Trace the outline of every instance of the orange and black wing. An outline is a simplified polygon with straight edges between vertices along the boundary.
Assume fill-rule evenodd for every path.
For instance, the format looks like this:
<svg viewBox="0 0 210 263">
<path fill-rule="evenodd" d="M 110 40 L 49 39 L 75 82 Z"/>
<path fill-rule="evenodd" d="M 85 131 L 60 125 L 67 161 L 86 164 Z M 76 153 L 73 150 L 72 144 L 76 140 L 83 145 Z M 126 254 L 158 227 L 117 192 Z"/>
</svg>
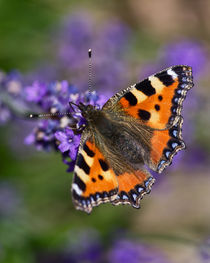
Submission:
<svg viewBox="0 0 210 263">
<path fill-rule="evenodd" d="M 126 171 L 124 173 L 120 174 L 117 176 L 118 184 L 118 194 L 116 198 L 112 201 L 112 204 L 116 205 L 123 204 L 128 204 L 134 207 L 135 208 L 140 208 L 140 201 L 143 197 L 146 194 L 150 193 L 151 188 L 155 181 L 155 180 L 146 169 L 141 168 L 137 170 L 133 170 L 132 172 Z"/>
<path fill-rule="evenodd" d="M 190 66 L 174 66 L 160 72 L 149 77 L 141 82 L 134 85 L 118 93 L 114 96 L 104 105 L 103 110 L 106 111 L 117 111 L 121 114 L 128 117 L 129 122 L 136 122 L 142 126 L 143 131 L 145 126 L 150 129 L 150 136 L 145 136 L 144 140 L 147 140 L 146 144 L 149 146 L 150 150 L 147 154 L 150 158 L 145 158 L 145 163 L 152 169 L 158 172 L 162 172 L 164 168 L 170 164 L 175 153 L 186 147 L 182 139 L 182 127 L 183 119 L 181 115 L 184 100 L 188 91 L 193 87 L 192 70 Z"/>
<path fill-rule="evenodd" d="M 160 173 L 171 163 L 174 156 L 179 150 L 185 149 L 185 144 L 182 138 L 182 127 L 183 119 L 180 115 L 180 117 L 177 122 L 173 126 L 166 130 L 160 131 L 153 131 L 152 134 L 150 142 L 151 147 L 150 148 L 149 156 L 149 160 L 146 164 L 152 169 L 157 172 Z"/>
<path fill-rule="evenodd" d="M 122 169 L 126 172 L 122 174 L 116 173 L 104 156 L 101 150 L 96 145 L 93 138 L 84 132 L 82 137 L 74 172 L 74 176 L 72 186 L 72 194 L 74 203 L 76 208 L 84 211 L 90 213 L 93 207 L 101 204 L 102 203 L 110 202 L 115 205 L 120 204 L 129 204 L 136 208 L 140 208 L 140 200 L 144 194 L 149 193 L 149 192 L 154 181 L 153 177 L 146 171 L 142 169 L 133 170 L 133 172 L 125 170 L 128 168 Z"/>
<path fill-rule="evenodd" d="M 73 200 L 75 205 L 77 209 L 83 210 L 88 213 L 92 212 L 92 207 L 97 206 L 102 203 L 111 202 L 116 198 L 118 191 L 118 182 L 114 172 L 101 152 L 97 146 L 95 145 L 94 140 L 91 136 L 86 136 L 85 131 L 82 136 L 78 154 L 74 171 L 74 176 L 72 186 L 72 190 Z"/>
</svg>

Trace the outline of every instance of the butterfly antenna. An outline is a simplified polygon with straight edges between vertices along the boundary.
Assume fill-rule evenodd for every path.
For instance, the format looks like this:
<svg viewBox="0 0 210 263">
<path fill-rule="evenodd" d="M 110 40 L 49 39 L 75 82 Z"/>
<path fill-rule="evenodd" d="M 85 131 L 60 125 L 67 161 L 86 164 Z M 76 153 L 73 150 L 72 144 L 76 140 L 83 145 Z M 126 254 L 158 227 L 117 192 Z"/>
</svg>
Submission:
<svg viewBox="0 0 210 263">
<path fill-rule="evenodd" d="M 55 113 L 46 113 L 41 114 L 33 113 L 26 115 L 30 118 L 52 118 L 57 116 L 62 117 L 60 116 L 68 115 L 72 116 L 72 113 L 68 112 L 62 113 L 57 112 Z M 88 87 L 88 94 L 90 97 L 92 86 L 92 49 L 89 49 L 88 51 L 89 63 L 88 72 L 89 70 Z M 70 107 L 74 112 L 74 108 L 71 106 L 73 105 L 81 109 L 80 106 L 72 102 L 69 102 Z"/>
<path fill-rule="evenodd" d="M 88 50 L 89 64 L 89 71 L 88 86 L 88 90 L 89 96 L 91 94 L 92 84 L 92 50 L 90 49 Z"/>
<path fill-rule="evenodd" d="M 59 113 L 61 112 L 58 112 L 54 113 L 40 113 L 42 114 L 34 113 L 28 114 L 28 117 L 31 118 L 35 119 L 40 118 L 45 118 L 43 119 L 48 118 L 60 117 L 65 116 L 67 115 L 72 116 L 72 113 L 71 112 L 67 112 Z"/>
</svg>

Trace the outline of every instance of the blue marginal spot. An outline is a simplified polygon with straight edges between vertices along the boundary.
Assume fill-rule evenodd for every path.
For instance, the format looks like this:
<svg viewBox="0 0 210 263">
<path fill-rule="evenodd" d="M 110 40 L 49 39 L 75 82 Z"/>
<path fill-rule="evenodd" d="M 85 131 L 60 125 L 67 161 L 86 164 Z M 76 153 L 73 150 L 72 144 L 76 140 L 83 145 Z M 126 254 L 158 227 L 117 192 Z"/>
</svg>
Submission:
<svg viewBox="0 0 210 263">
<path fill-rule="evenodd" d="M 174 107 L 172 111 L 174 113 L 176 113 L 177 109 L 177 107 Z"/>
<path fill-rule="evenodd" d="M 140 194 L 144 189 L 143 187 L 138 187 L 137 190 Z"/>
<path fill-rule="evenodd" d="M 187 85 L 187 84 L 184 83 L 179 86 L 183 89 L 185 89 Z"/>
<path fill-rule="evenodd" d="M 127 195 L 123 194 L 122 197 L 123 200 L 128 200 L 129 199 Z"/>
<path fill-rule="evenodd" d="M 177 103 L 178 103 L 179 98 L 175 97 L 177 98 L 174 98 L 174 102 Z"/>
<path fill-rule="evenodd" d="M 172 148 L 175 149 L 178 145 L 179 144 L 175 142 L 173 143 L 172 144 Z"/>
<path fill-rule="evenodd" d="M 165 160 L 161 160 L 158 166 L 158 171 L 166 161 Z"/>
<path fill-rule="evenodd" d="M 147 189 L 148 187 L 149 186 L 151 181 L 152 181 L 153 177 L 149 177 L 147 181 L 145 181 L 145 185 Z"/>
<path fill-rule="evenodd" d="M 136 200 L 137 196 L 138 195 L 134 193 L 133 195 L 132 193 L 132 196 L 135 202 Z"/>
<path fill-rule="evenodd" d="M 168 158 L 169 157 L 171 152 L 170 151 L 166 151 L 165 154 L 166 157 Z"/>
<path fill-rule="evenodd" d="M 177 137 L 178 133 L 178 131 L 174 129 L 172 132 L 173 136 L 176 137 Z"/>
<path fill-rule="evenodd" d="M 103 198 L 109 197 L 108 196 L 107 192 L 104 192 L 103 194 Z"/>
<path fill-rule="evenodd" d="M 181 88 L 180 90 L 179 88 L 177 91 L 178 94 L 181 94 L 182 92 Z"/>
<path fill-rule="evenodd" d="M 88 207 L 91 203 L 89 199 L 87 199 L 87 205 Z"/>
<path fill-rule="evenodd" d="M 82 204 L 83 206 L 87 206 L 86 201 L 84 200 L 82 200 Z"/>
<path fill-rule="evenodd" d="M 118 194 L 115 200 L 119 200 L 120 198 L 120 196 Z"/>
<path fill-rule="evenodd" d="M 100 194 L 98 192 L 96 195 L 96 199 L 100 199 Z"/>
</svg>

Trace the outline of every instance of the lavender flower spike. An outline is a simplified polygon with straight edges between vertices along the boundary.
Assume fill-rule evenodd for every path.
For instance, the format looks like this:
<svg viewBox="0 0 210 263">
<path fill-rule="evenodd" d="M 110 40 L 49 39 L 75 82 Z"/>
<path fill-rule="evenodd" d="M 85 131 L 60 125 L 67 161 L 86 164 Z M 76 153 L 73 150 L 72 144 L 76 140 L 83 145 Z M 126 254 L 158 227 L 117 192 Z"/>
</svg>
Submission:
<svg viewBox="0 0 210 263">
<path fill-rule="evenodd" d="M 69 151 L 69 155 L 72 160 L 75 160 L 76 158 L 78 148 L 80 140 L 80 136 L 78 135 L 74 135 L 73 131 L 69 128 L 65 128 L 64 131 L 58 131 L 55 133 L 55 137 L 59 142 L 60 140 L 60 145 L 58 146 L 59 150 L 63 153 L 67 151 Z"/>
</svg>

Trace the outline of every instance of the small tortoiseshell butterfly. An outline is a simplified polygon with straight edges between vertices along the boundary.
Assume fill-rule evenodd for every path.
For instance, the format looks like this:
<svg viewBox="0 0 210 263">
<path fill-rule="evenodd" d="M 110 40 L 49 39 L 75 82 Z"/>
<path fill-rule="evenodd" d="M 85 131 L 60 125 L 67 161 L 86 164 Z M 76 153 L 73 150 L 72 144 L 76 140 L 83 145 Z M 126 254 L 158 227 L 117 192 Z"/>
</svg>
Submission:
<svg viewBox="0 0 210 263">
<path fill-rule="evenodd" d="M 77 209 L 90 213 L 93 207 L 103 203 L 110 202 L 114 205 L 125 204 L 129 204 L 136 208 L 140 208 L 140 200 L 145 194 L 150 192 L 152 186 L 155 180 L 144 167 L 144 164 L 154 171 L 160 173 L 171 163 L 174 155 L 180 150 L 185 148 L 185 144 L 182 138 L 182 127 L 183 119 L 181 115 L 182 105 L 188 90 L 192 88 L 193 84 L 191 67 L 182 65 L 171 67 L 151 76 L 139 83 L 133 85 L 121 91 L 109 99 L 100 111 L 91 105 L 85 105 L 81 103 L 78 106 L 87 123 L 82 133 L 78 154 L 75 167 L 72 188 L 73 201 Z"/>
</svg>

